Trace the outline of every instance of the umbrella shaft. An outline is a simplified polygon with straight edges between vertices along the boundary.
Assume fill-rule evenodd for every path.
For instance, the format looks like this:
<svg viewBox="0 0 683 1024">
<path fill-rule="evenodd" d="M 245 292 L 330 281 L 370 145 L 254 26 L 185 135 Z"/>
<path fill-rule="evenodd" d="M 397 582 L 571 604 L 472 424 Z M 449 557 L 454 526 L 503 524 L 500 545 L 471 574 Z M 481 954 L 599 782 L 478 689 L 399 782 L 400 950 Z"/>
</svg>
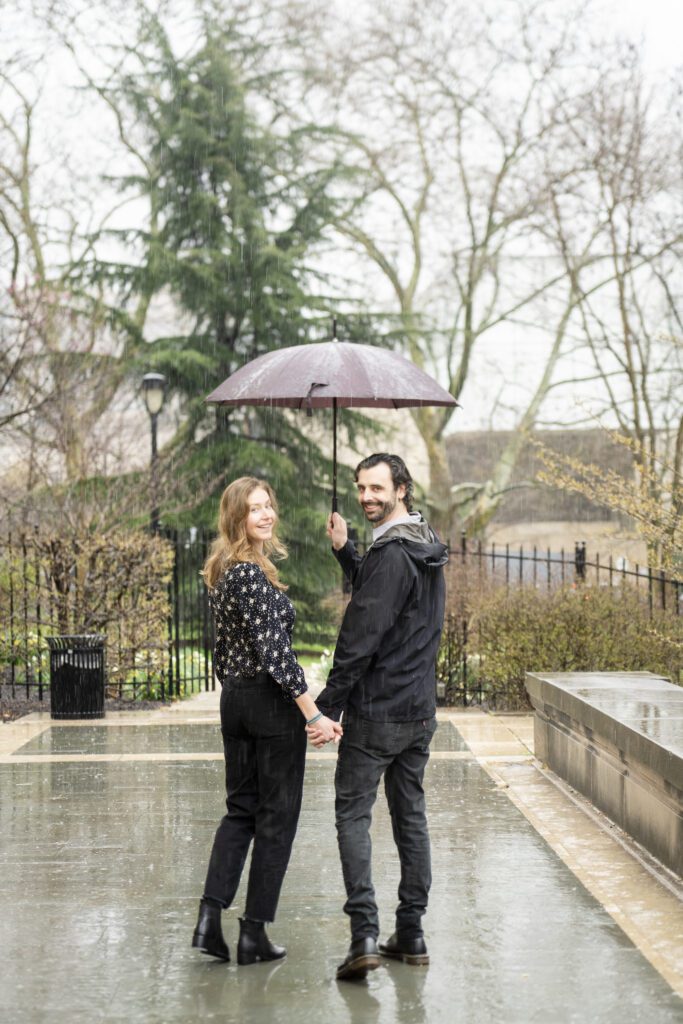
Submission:
<svg viewBox="0 0 683 1024">
<path fill-rule="evenodd" d="M 337 398 L 333 399 L 333 481 L 332 512 L 338 512 L 337 495 Z"/>
</svg>

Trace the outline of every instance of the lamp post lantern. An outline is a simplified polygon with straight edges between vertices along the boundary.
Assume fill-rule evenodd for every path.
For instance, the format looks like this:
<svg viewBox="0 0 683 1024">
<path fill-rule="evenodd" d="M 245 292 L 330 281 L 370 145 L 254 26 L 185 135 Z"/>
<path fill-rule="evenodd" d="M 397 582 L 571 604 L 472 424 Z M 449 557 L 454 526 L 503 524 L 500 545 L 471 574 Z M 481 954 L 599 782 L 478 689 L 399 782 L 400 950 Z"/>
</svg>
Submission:
<svg viewBox="0 0 683 1024">
<path fill-rule="evenodd" d="M 164 402 L 166 378 L 163 374 L 150 372 L 145 374 L 142 379 L 142 387 L 145 404 L 150 417 L 151 429 L 151 478 L 152 504 L 150 520 L 152 532 L 158 533 L 160 526 L 160 513 L 158 504 L 157 455 L 157 419 Z"/>
</svg>

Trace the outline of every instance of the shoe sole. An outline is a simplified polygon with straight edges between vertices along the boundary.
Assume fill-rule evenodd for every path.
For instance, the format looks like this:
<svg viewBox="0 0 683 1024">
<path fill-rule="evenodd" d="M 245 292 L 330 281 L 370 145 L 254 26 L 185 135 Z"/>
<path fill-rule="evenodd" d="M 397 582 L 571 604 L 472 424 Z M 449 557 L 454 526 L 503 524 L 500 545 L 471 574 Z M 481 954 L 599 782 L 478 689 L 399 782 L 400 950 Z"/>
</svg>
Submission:
<svg viewBox="0 0 683 1024">
<path fill-rule="evenodd" d="M 226 956 L 205 947 L 202 943 L 201 937 L 193 937 L 192 942 L 192 948 L 196 949 L 203 953 L 203 954 L 211 956 L 224 962 L 230 962 L 230 955 Z"/>
<path fill-rule="evenodd" d="M 387 951 L 380 946 L 380 955 L 386 958 L 398 960 L 412 966 L 429 966 L 430 959 L 428 954 L 408 954 L 399 952 Z"/>
<path fill-rule="evenodd" d="M 345 980 L 362 979 L 366 977 L 368 971 L 374 970 L 380 966 L 380 959 L 378 955 L 369 954 L 362 956 L 342 965 L 337 969 L 336 976 L 336 980 Z"/>
<path fill-rule="evenodd" d="M 253 958 L 240 957 L 238 954 L 237 962 L 239 966 L 247 966 L 255 964 L 271 964 L 284 961 L 286 958 L 286 953 L 284 956 L 264 958 L 258 956 Z"/>
</svg>

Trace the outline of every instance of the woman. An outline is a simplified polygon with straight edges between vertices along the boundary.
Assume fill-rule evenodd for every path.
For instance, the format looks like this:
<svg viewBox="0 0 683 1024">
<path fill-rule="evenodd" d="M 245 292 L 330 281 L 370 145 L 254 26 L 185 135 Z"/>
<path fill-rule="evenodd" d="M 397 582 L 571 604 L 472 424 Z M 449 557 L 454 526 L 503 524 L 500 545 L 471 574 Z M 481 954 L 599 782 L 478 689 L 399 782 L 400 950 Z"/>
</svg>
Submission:
<svg viewBox="0 0 683 1024">
<path fill-rule="evenodd" d="M 232 905 L 250 844 L 254 839 L 244 915 L 241 919 L 237 958 L 240 965 L 283 958 L 287 950 L 270 942 L 264 927 L 274 917 L 300 813 L 306 746 L 305 726 L 314 723 L 326 741 L 340 738 L 341 728 L 320 713 L 308 691 L 302 670 L 290 645 L 295 612 L 270 556 L 286 557 L 287 551 L 274 534 L 278 518 L 275 496 L 268 482 L 245 476 L 230 483 L 221 497 L 218 535 L 203 570 L 216 627 L 214 670 L 222 685 L 220 709 L 226 768 L 227 810 L 215 835 L 199 916 L 192 942 L 193 947 L 226 961 L 231 958 L 221 930 L 221 910 Z"/>
</svg>

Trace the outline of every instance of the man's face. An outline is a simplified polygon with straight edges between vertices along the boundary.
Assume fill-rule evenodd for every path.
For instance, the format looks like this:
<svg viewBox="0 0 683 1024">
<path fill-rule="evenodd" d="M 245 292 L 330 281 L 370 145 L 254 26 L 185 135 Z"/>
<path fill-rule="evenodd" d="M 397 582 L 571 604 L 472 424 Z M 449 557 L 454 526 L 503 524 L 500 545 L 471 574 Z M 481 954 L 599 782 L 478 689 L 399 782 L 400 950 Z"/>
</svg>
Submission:
<svg viewBox="0 0 683 1024">
<path fill-rule="evenodd" d="M 394 488 L 390 468 L 386 463 L 380 463 L 369 469 L 364 469 L 359 472 L 357 482 L 358 499 L 368 521 L 377 526 L 383 523 L 390 518 L 397 508 L 397 504 L 405 495 L 405 485 L 401 484 L 398 488 Z M 400 512 L 406 511 L 402 506 Z"/>
</svg>

